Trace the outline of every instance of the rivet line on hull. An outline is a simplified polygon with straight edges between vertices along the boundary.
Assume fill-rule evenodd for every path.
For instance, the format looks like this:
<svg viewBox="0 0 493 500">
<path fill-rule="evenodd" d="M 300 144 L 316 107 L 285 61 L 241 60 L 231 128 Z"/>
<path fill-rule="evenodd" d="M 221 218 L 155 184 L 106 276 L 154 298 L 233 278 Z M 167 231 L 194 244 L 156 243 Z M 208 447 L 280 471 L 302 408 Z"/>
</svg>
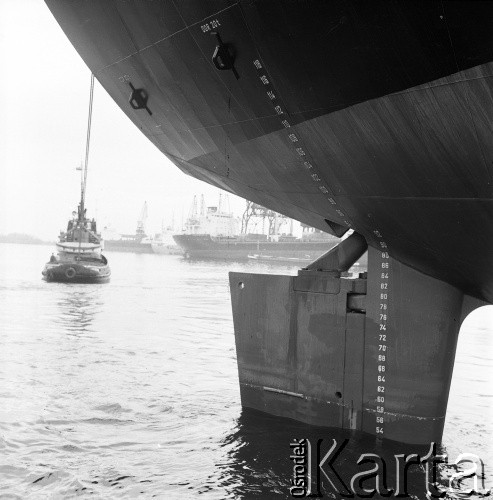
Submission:
<svg viewBox="0 0 493 500">
<path fill-rule="evenodd" d="M 376 417 L 375 433 L 377 437 L 383 437 L 384 432 L 385 399 L 386 379 L 387 375 L 386 364 L 388 353 L 387 336 L 389 288 L 390 262 L 390 256 L 387 250 L 387 244 L 379 230 L 375 229 L 372 234 L 378 239 L 380 250 L 380 255 L 378 271 L 378 278 L 379 296 L 377 316 L 377 343 L 378 349 L 376 359 L 377 364 L 376 395 Z M 280 117 L 280 121 L 286 132 L 288 141 L 299 156 L 313 181 L 320 184 L 318 189 L 324 194 L 329 194 L 328 200 L 332 207 L 343 220 L 345 225 L 351 228 L 352 225 L 345 213 L 339 208 L 333 194 L 327 186 L 323 184 L 322 175 L 313 165 L 313 161 L 307 152 L 307 148 L 303 146 L 302 139 L 290 130 L 291 126 L 289 119 L 285 118 L 286 113 L 278 102 L 277 94 L 273 86 L 272 80 L 258 58 L 252 62 L 257 70 L 258 76 L 261 82 L 266 88 L 266 94 L 276 112 Z"/>
<path fill-rule="evenodd" d="M 278 94 L 273 85 L 270 77 L 259 59 L 255 59 L 253 63 L 261 83 L 265 86 L 266 95 L 272 105 L 274 110 L 279 117 L 281 125 L 287 132 L 286 136 L 289 142 L 301 160 L 303 165 L 308 172 L 313 182 L 320 183 L 318 187 L 322 194 L 329 194 L 332 196 L 327 199 L 334 208 L 337 204 L 329 188 L 323 182 L 323 177 L 320 171 L 313 166 L 313 161 L 307 151 L 306 147 L 303 147 L 302 140 L 297 134 L 291 131 L 291 124 L 288 117 L 286 117 L 287 113 L 279 99 Z M 343 223 L 351 229 L 352 225 L 347 216 L 342 210 L 338 209 L 335 212 L 343 219 Z"/>
</svg>

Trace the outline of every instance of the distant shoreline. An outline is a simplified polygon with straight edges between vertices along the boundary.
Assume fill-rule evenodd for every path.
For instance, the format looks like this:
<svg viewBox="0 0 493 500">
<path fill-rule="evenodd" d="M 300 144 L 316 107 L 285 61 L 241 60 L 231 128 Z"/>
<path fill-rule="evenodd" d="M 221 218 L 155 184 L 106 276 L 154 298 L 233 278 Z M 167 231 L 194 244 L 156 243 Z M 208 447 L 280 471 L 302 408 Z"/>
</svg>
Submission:
<svg viewBox="0 0 493 500">
<path fill-rule="evenodd" d="M 4 235 L 0 235 L 0 243 L 15 244 L 21 244 L 42 245 L 54 245 L 56 242 L 45 241 L 30 235 L 26 234 L 14 233 Z"/>
</svg>

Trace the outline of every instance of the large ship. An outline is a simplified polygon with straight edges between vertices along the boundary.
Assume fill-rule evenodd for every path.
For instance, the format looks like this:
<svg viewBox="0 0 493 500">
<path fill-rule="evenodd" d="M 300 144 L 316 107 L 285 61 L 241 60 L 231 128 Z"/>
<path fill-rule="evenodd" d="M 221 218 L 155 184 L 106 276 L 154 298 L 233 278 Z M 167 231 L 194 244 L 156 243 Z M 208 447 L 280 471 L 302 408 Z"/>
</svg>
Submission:
<svg viewBox="0 0 493 500">
<path fill-rule="evenodd" d="M 265 234 L 249 234 L 230 237 L 216 236 L 209 234 L 182 234 L 172 236 L 177 244 L 183 249 L 185 257 L 193 259 L 216 259 L 245 260 L 249 259 L 291 262 L 311 262 L 326 252 L 328 248 L 335 246 L 339 240 L 338 238 L 322 238 L 318 240 L 311 240 L 304 237 L 299 238 L 289 235 L 281 236 L 271 239 Z"/>
<path fill-rule="evenodd" d="M 293 263 L 312 262 L 339 242 L 339 238 L 303 224 L 301 237 L 293 236 L 292 219 L 289 234 L 281 233 L 280 228 L 288 222 L 286 217 L 258 205 L 247 202 L 247 207 L 241 219 L 242 226 L 240 231 L 240 221 L 231 211 L 223 210 L 223 204 L 220 193 L 219 205 L 206 207 L 202 195 L 200 210 L 197 210 L 197 200 L 195 196 L 190 215 L 185 223 L 183 234 L 173 235 L 174 240 L 183 250 L 185 257 L 193 259 L 265 260 L 271 262 L 289 262 Z M 257 221 L 256 227 L 261 226 L 263 232 L 248 233 L 248 225 L 253 219 Z M 268 226 L 266 235 L 265 231 L 266 222 Z"/>
<path fill-rule="evenodd" d="M 441 440 L 459 330 L 463 319 L 474 309 L 493 300 L 493 47 L 493 3 L 481 1 L 311 1 L 191 0 L 186 2 L 84 1 L 47 0 L 48 7 L 97 79 L 137 127 L 172 162 L 188 174 L 337 237 L 354 232 L 333 249 L 294 276 L 266 276 L 231 272 L 230 279 L 242 405 L 315 424 L 364 431 L 377 437 L 420 444 Z M 346 280 L 340 275 L 368 249 L 368 274 Z"/>
<path fill-rule="evenodd" d="M 153 236 L 151 243 L 151 247 L 153 252 L 157 254 L 166 255 L 183 255 L 183 251 L 175 242 L 173 238 L 174 229 L 174 216 L 172 226 L 166 227 L 165 226 L 163 221 L 161 231 Z"/>
<path fill-rule="evenodd" d="M 135 234 L 115 234 L 115 232 L 105 228 L 104 234 L 105 238 L 105 250 L 110 251 L 140 253 L 153 253 L 152 246 L 152 239 L 146 234 L 145 225 L 147 217 L 147 202 L 145 202 L 141 211 L 137 224 Z"/>
<path fill-rule="evenodd" d="M 143 235 L 137 234 L 121 234 L 118 239 L 113 239 L 105 240 L 105 250 L 109 251 L 139 253 L 153 253 L 151 239 L 145 234 Z"/>
</svg>

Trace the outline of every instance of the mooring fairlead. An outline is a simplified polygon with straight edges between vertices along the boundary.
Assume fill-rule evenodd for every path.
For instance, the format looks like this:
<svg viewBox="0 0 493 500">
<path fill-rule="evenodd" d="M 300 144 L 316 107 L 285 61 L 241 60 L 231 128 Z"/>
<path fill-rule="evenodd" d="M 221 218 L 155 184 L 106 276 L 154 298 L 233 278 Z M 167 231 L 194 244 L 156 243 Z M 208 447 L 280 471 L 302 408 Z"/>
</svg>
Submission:
<svg viewBox="0 0 493 500">
<path fill-rule="evenodd" d="M 393 259 L 386 251 L 368 247 L 368 271 L 355 278 L 341 277 L 367 249 L 366 240 L 356 232 L 295 276 L 230 273 L 230 281 L 242 406 L 316 425 L 363 431 L 386 439 L 415 444 L 441 442 L 459 329 L 462 319 L 473 308 L 462 292 L 451 285 L 425 275 Z"/>
</svg>

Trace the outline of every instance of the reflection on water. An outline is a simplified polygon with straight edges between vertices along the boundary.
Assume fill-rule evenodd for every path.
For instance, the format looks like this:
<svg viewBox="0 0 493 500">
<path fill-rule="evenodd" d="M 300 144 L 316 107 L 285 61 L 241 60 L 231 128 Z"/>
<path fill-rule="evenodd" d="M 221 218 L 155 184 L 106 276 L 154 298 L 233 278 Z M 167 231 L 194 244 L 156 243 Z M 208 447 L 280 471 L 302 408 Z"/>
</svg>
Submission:
<svg viewBox="0 0 493 500">
<path fill-rule="evenodd" d="M 438 460 L 436 466 L 437 487 L 433 487 L 427 480 L 426 462 L 409 461 L 409 466 L 404 469 L 404 457 L 417 455 L 423 459 L 430 456 L 430 447 L 419 447 L 385 441 L 376 443 L 373 437 L 349 431 L 311 427 L 297 422 L 277 418 L 254 411 L 244 409 L 239 417 L 236 430 L 226 437 L 223 445 L 230 448 L 227 461 L 217 466 L 224 472 L 221 477 L 225 489 L 232 498 L 263 498 L 268 490 L 270 498 L 290 498 L 287 490 L 292 483 L 294 465 L 291 443 L 302 438 L 309 440 L 311 447 L 311 492 L 326 498 L 338 498 L 345 496 L 384 498 L 387 490 L 399 493 L 403 497 L 425 499 L 427 488 L 438 497 L 442 491 L 447 491 L 447 498 L 460 498 L 464 496 L 462 492 L 473 487 L 473 482 L 467 479 L 460 488 L 455 481 L 449 490 L 449 480 L 453 474 L 471 467 L 470 462 L 461 468 L 454 464 L 457 457 L 448 454 L 447 446 L 438 446 L 432 451 L 435 457 L 445 456 L 444 460 Z M 356 475 L 374 468 L 377 463 L 379 467 L 379 480 L 378 487 L 374 476 L 367 477 L 362 483 L 351 482 Z M 374 488 L 383 495 L 367 495 Z M 433 477 L 432 461 L 428 460 L 430 464 L 429 477 Z M 367 455 L 367 462 L 361 462 L 362 455 Z M 484 484 L 478 482 L 479 489 L 484 490 Z M 317 444 L 320 450 L 317 456 Z"/>
<path fill-rule="evenodd" d="M 91 331 L 91 325 L 102 304 L 100 296 L 100 287 L 82 288 L 72 290 L 68 288 L 67 293 L 60 297 L 57 303 L 59 312 L 54 320 L 60 328 L 71 332 L 75 335 L 81 335 Z M 72 286 L 68 283 L 67 288 Z"/>
<path fill-rule="evenodd" d="M 241 409 L 227 271 L 231 270 L 295 275 L 297 268 L 258 263 L 190 262 L 175 256 L 109 254 L 113 274 L 111 284 L 87 285 L 44 283 L 40 274 L 48 247 L 0 245 L 0 261 L 12 264 L 1 269 L 0 294 L 1 331 L 0 344 L 0 498 L 69 498 L 88 495 L 98 498 L 192 498 L 288 498 L 293 469 L 289 446 L 294 438 L 308 438 L 312 444 L 323 438 L 325 444 L 350 440 L 333 464 L 345 483 L 361 468 L 356 464 L 361 452 L 382 454 L 388 467 L 388 486 L 395 485 L 394 454 L 410 451 L 385 442 L 377 445 L 373 438 L 324 429 L 319 429 Z M 491 469 L 491 427 L 487 416 L 492 407 L 491 358 L 491 328 L 484 319 L 470 322 L 461 333 L 442 450 L 452 463 L 460 452 L 476 453 L 486 462 L 487 484 L 493 484 Z M 413 498 L 424 499 L 424 467 L 410 466 L 408 488 Z M 455 468 L 442 465 L 439 480 L 446 485 Z M 324 478 L 322 489 L 325 498 L 340 498 Z"/>
</svg>

